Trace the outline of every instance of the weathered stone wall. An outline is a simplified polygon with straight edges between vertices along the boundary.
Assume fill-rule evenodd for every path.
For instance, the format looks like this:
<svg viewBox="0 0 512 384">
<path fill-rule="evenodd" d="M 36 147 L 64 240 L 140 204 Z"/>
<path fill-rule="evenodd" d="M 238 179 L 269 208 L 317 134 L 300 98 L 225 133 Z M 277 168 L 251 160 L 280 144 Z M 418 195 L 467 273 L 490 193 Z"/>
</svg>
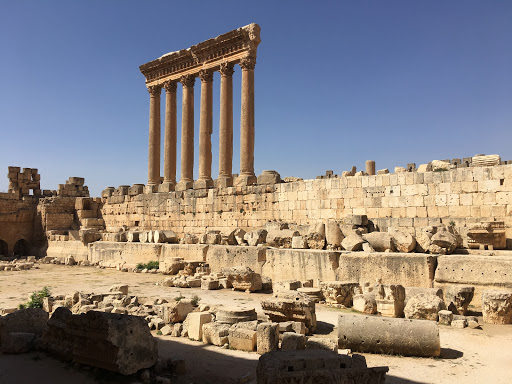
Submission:
<svg viewBox="0 0 512 384">
<path fill-rule="evenodd" d="M 0 255 L 7 256 L 12 256 L 16 244 L 22 244 L 26 251 L 21 253 L 34 254 L 34 248 L 40 245 L 42 231 L 38 223 L 36 209 L 38 200 L 32 197 L 26 197 L 19 199 L 17 195 L 9 193 L 0 193 Z"/>
<path fill-rule="evenodd" d="M 379 175 L 309 180 L 271 185 L 266 185 L 152 194 L 126 195 L 109 197 L 103 207 L 102 213 L 107 229 L 115 230 L 123 225 L 136 226 L 146 229 L 171 229 L 179 233 L 204 233 L 205 229 L 217 229 L 226 232 L 238 227 L 246 229 L 261 228 L 267 221 L 276 220 L 299 224 L 308 224 L 329 219 L 341 219 L 349 215 L 366 214 L 382 231 L 392 226 L 410 229 L 454 221 L 462 236 L 469 225 L 485 220 L 504 221 L 507 228 L 512 227 L 512 164 L 492 167 L 461 168 L 440 172 L 409 172 Z M 507 229 L 509 248 L 512 244 L 512 229 Z"/>
</svg>

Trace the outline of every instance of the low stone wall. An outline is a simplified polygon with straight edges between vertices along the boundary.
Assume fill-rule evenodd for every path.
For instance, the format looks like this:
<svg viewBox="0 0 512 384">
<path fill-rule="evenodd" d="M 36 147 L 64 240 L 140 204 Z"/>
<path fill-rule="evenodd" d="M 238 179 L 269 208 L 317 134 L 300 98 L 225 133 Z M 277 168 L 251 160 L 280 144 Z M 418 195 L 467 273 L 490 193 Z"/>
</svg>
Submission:
<svg viewBox="0 0 512 384">
<path fill-rule="evenodd" d="M 103 260 L 114 260 L 123 261 L 130 266 L 134 266 L 139 263 L 147 263 L 151 261 L 158 261 L 160 258 L 162 244 L 138 243 L 131 243 L 115 242 L 99 241 L 91 244 L 89 250 L 89 261 L 94 263 Z"/>
<path fill-rule="evenodd" d="M 64 258 L 72 254 L 76 261 L 85 260 L 89 260 L 89 248 L 80 241 L 73 241 L 48 241 L 48 247 L 46 251 L 46 255 L 51 257 L 60 258 Z"/>
<path fill-rule="evenodd" d="M 213 272 L 220 272 L 222 268 L 230 267 L 243 266 L 250 268 L 257 273 L 265 275 L 263 269 L 267 259 L 268 247 L 259 246 L 255 247 L 251 246 L 234 246 L 210 245 L 207 251 L 206 260 Z"/>
<path fill-rule="evenodd" d="M 272 278 L 273 281 L 293 280 L 305 281 L 312 278 L 316 286 L 317 280 L 326 281 L 336 280 L 336 270 L 338 267 L 340 252 L 315 250 L 286 249 L 270 248 L 267 251 L 267 260 L 263 268 L 263 275 Z"/>
<path fill-rule="evenodd" d="M 503 288 L 512 289 L 512 256 L 492 256 L 470 255 L 448 255 L 438 257 L 438 264 L 435 275 L 435 287 L 443 288 L 448 285 L 468 285 L 476 287 L 471 305 L 481 306 L 481 297 L 483 290 L 491 289 L 502 290 Z"/>
<path fill-rule="evenodd" d="M 354 281 L 375 283 L 376 279 L 382 279 L 383 284 L 399 284 L 409 287 L 432 287 L 433 285 L 437 256 L 425 254 L 399 253 L 371 253 L 357 252 L 349 253 L 343 252 L 340 257 L 337 272 L 337 280 L 344 281 Z"/>
</svg>

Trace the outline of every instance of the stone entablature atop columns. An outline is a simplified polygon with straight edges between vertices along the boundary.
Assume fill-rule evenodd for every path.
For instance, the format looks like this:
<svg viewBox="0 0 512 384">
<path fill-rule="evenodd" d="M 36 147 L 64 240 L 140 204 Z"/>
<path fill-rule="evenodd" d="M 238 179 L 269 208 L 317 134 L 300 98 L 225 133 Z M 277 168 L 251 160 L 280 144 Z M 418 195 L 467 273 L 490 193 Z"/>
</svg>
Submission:
<svg viewBox="0 0 512 384">
<path fill-rule="evenodd" d="M 256 24 L 251 24 L 182 50 L 170 53 L 139 67 L 146 80 L 146 85 L 151 95 L 150 104 L 150 129 L 148 175 L 148 185 L 147 192 L 169 192 L 173 190 L 200 189 L 211 188 L 214 184 L 211 174 L 212 155 L 211 136 L 213 129 L 212 114 L 213 94 L 213 71 L 221 72 L 221 89 L 219 135 L 219 177 L 216 181 L 216 187 L 227 187 L 233 185 L 250 185 L 256 182 L 254 171 L 254 71 L 257 47 L 260 42 L 260 27 Z M 232 77 L 235 64 L 239 64 L 242 70 L 240 149 L 240 175 L 236 181 L 232 180 L 233 135 L 233 90 Z M 201 78 L 201 95 L 199 141 L 199 178 L 194 182 L 193 174 L 194 162 L 194 86 L 196 76 Z M 183 91 L 182 110 L 181 157 L 181 180 L 176 184 L 176 83 L 181 82 Z M 161 87 L 166 89 L 165 133 L 164 154 L 164 178 L 161 186 L 160 167 L 160 112 L 159 105 Z"/>
<path fill-rule="evenodd" d="M 241 28 L 236 29 L 214 38 L 205 41 L 186 49 L 165 54 L 159 58 L 139 66 L 141 73 L 146 77 L 146 86 L 162 84 L 169 80 L 179 80 L 183 75 L 192 74 L 197 75 L 201 69 L 209 69 L 214 71 L 218 71 L 222 63 L 229 62 L 237 64 L 241 59 L 249 57 L 256 57 L 257 46 L 260 42 L 260 27 L 253 23 Z"/>
</svg>

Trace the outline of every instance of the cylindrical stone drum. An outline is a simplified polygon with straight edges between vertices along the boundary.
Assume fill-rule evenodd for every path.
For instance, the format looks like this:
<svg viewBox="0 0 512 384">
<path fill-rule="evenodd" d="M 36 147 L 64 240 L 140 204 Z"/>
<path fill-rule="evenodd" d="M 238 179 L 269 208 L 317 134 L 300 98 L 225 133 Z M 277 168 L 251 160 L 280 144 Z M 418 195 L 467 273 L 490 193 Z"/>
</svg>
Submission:
<svg viewBox="0 0 512 384">
<path fill-rule="evenodd" d="M 375 175 L 376 173 L 375 169 L 376 169 L 375 161 L 371 160 L 367 160 L 365 166 L 366 164 L 366 173 L 369 175 Z"/>
<path fill-rule="evenodd" d="M 350 348 L 352 351 L 410 356 L 431 357 L 440 355 L 440 342 L 438 325 L 434 321 L 405 319 L 397 318 L 386 318 L 343 314 L 338 317 L 338 328 L 339 348 Z"/>
</svg>

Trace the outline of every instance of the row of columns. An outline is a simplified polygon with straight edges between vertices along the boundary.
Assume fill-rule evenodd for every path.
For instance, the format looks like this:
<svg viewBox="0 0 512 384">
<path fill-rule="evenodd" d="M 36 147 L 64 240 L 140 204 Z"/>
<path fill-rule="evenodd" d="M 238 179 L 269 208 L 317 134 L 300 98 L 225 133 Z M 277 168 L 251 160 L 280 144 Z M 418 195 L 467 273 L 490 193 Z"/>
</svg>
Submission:
<svg viewBox="0 0 512 384">
<path fill-rule="evenodd" d="M 176 185 L 177 131 L 177 108 L 176 103 L 177 80 L 167 81 L 163 86 L 166 92 L 164 151 L 164 176 L 163 183 L 158 190 L 165 191 L 209 188 L 213 186 L 211 171 L 212 158 L 211 137 L 213 126 L 212 114 L 213 94 L 213 70 L 201 70 L 198 74 L 201 81 L 200 127 L 199 134 L 199 178 L 194 182 L 193 176 L 194 148 L 194 87 L 196 75 L 184 75 L 178 80 L 182 85 L 183 94 L 182 101 L 181 154 L 181 179 Z M 244 58 L 239 62 L 242 69 L 240 151 L 240 184 L 247 185 L 253 184 L 256 180 L 254 173 L 254 68 L 256 62 L 254 58 Z M 219 175 L 217 181 L 219 187 L 233 186 L 232 171 L 233 143 L 233 82 L 234 64 L 227 62 L 220 65 L 221 82 L 220 91 L 219 152 Z M 148 186 L 156 186 L 160 185 L 160 139 L 161 135 L 160 118 L 160 102 L 161 86 L 149 86 L 148 90 L 150 98 L 149 139 Z"/>
</svg>

